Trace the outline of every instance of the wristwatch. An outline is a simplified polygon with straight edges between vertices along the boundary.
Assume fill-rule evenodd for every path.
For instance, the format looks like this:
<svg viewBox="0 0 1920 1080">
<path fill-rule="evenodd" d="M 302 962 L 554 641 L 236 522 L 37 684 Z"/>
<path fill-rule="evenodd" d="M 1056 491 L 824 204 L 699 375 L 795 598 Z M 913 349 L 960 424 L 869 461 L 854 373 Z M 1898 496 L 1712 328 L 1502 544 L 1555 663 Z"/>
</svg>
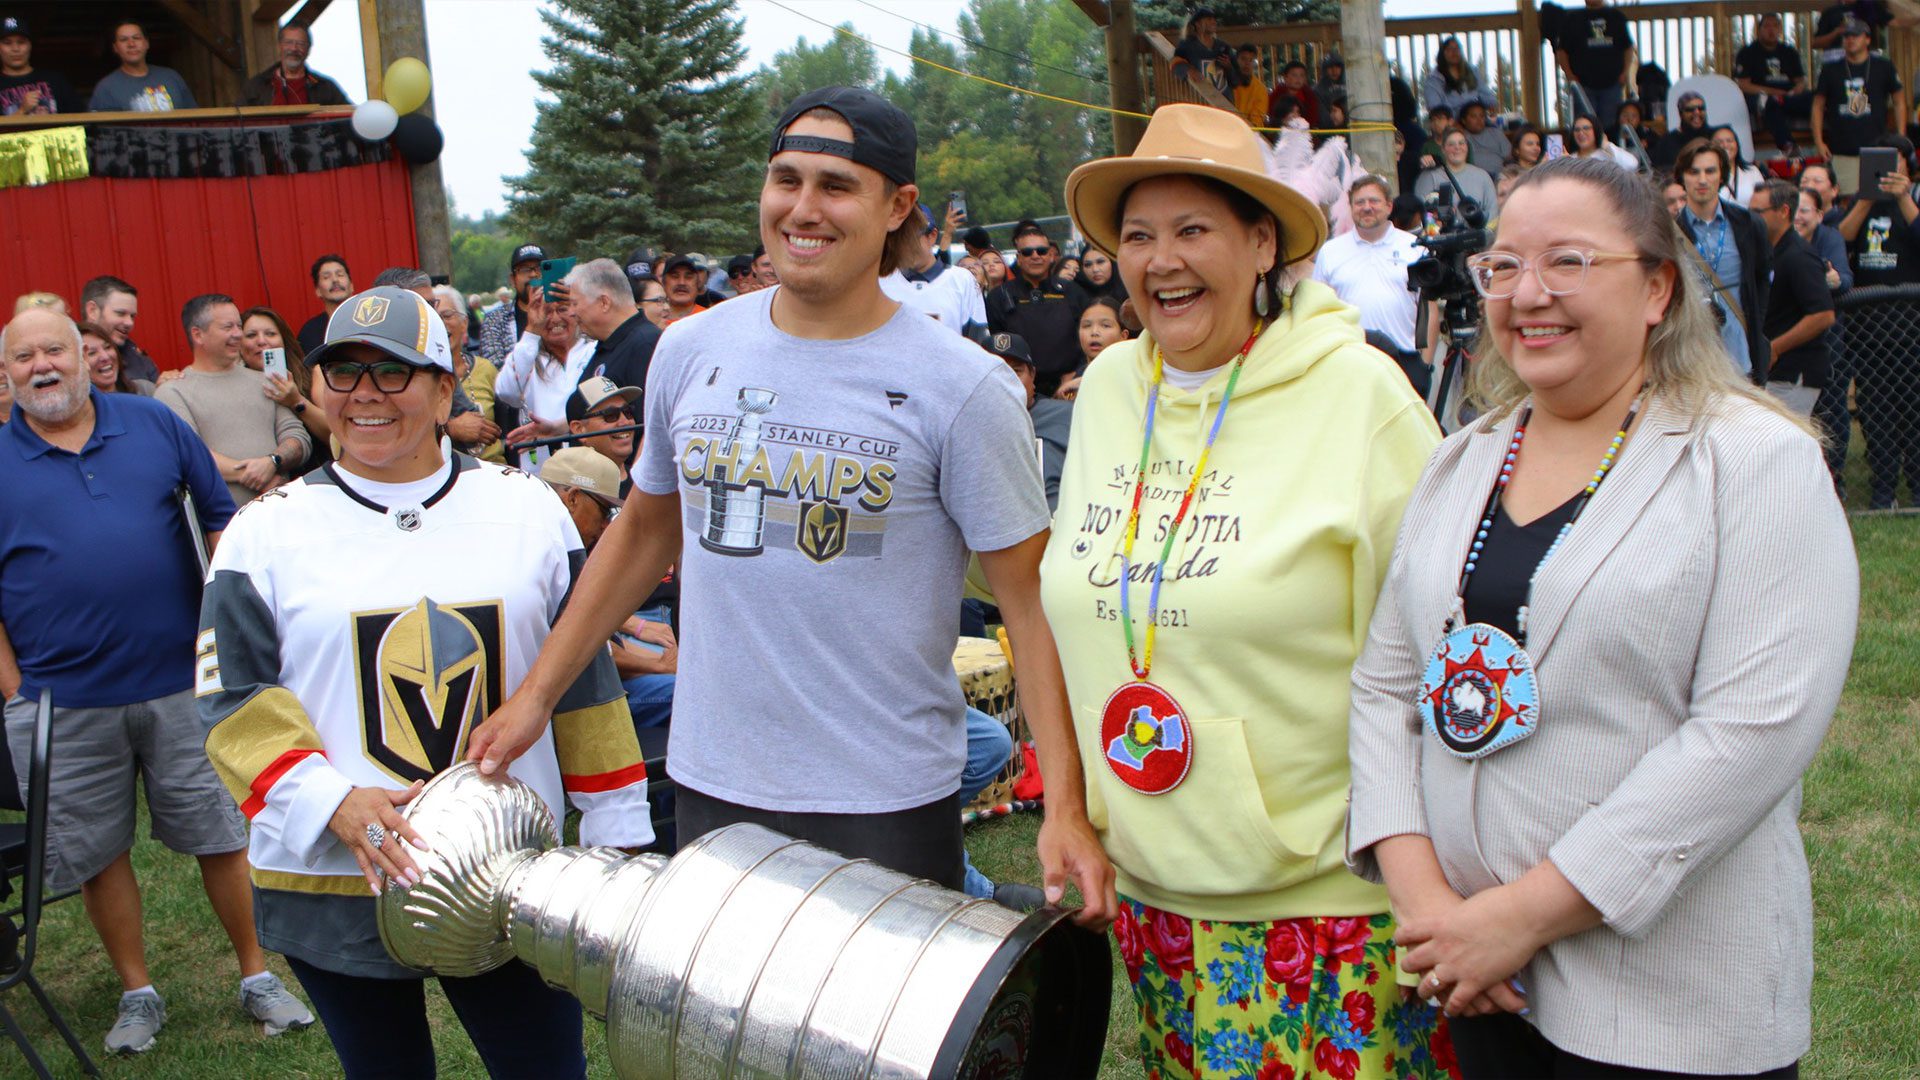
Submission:
<svg viewBox="0 0 1920 1080">
<path fill-rule="evenodd" d="M 270 454 L 269 458 L 274 467 L 276 474 L 281 474 L 285 472 L 282 456 L 276 452 Z"/>
<path fill-rule="evenodd" d="M 290 410 L 296 415 L 300 415 L 304 413 L 309 405 L 304 401 L 298 401 Z"/>
</svg>

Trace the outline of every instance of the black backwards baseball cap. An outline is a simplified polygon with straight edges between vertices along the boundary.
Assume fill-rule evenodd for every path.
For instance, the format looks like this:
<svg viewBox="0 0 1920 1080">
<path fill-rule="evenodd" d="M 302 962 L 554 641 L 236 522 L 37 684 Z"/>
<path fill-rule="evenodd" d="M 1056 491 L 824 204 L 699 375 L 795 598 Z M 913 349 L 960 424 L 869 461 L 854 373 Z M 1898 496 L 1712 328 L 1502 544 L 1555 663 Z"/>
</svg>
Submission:
<svg viewBox="0 0 1920 1080">
<path fill-rule="evenodd" d="M 515 249 L 510 260 L 509 271 L 527 262 L 535 262 L 544 261 L 547 257 L 543 248 L 536 244 L 530 242 L 521 245 Z"/>
<path fill-rule="evenodd" d="M 340 346 L 352 343 L 367 344 L 393 357 L 419 367 L 437 368 L 451 373 L 455 370 L 445 326 L 436 311 L 417 292 L 392 286 L 379 286 L 353 295 L 339 305 L 328 319 L 324 343 L 306 356 L 307 364 L 317 367 L 331 359 Z"/>
<path fill-rule="evenodd" d="M 0 16 L 0 38 L 17 35 L 31 40 L 33 36 L 29 26 L 24 20 L 12 14 Z"/>
<path fill-rule="evenodd" d="M 910 116 L 889 101 L 865 89 L 836 86 L 809 91 L 793 101 L 775 124 L 770 144 L 769 158 L 787 150 L 831 154 L 874 169 L 896 184 L 904 186 L 916 183 L 917 133 Z M 798 117 L 815 108 L 825 108 L 841 116 L 853 131 L 853 142 L 808 135 L 790 136 L 785 131 Z"/>
<path fill-rule="evenodd" d="M 754 260 L 752 256 L 744 255 L 738 255 L 730 259 L 726 268 L 727 275 L 731 278 L 751 273 Z"/>
<path fill-rule="evenodd" d="M 627 257 L 624 270 L 630 281 L 653 275 L 660 258 L 660 252 L 655 247 L 643 245 L 634 249 Z"/>
</svg>

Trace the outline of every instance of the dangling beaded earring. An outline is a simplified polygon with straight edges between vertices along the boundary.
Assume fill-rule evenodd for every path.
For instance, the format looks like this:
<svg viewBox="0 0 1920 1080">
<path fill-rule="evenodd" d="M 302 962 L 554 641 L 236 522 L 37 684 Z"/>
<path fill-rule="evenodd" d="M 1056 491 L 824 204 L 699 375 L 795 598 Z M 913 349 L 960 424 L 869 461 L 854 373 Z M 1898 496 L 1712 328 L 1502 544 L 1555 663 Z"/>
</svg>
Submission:
<svg viewBox="0 0 1920 1080">
<path fill-rule="evenodd" d="M 1253 304 L 1257 316 L 1264 319 L 1269 316 L 1271 305 L 1271 295 L 1266 275 L 1262 273 L 1257 277 L 1253 295 Z"/>
</svg>

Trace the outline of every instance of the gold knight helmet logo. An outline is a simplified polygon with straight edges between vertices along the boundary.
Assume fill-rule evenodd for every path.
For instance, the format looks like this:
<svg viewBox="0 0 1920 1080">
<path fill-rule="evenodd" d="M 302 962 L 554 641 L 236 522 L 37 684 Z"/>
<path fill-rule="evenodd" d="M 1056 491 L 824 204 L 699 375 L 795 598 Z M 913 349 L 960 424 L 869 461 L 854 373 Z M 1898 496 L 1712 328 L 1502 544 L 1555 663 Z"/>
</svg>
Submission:
<svg viewBox="0 0 1920 1080">
<path fill-rule="evenodd" d="M 819 564 L 827 563 L 845 552 L 847 546 L 850 518 L 850 512 L 848 508 L 821 501 L 808 501 L 803 503 L 804 508 L 796 535 L 796 547 L 806 557 Z"/>
<path fill-rule="evenodd" d="M 425 597 L 410 608 L 356 614 L 353 619 L 364 744 L 368 756 L 402 783 L 429 778 L 454 764 L 463 753 L 466 737 L 502 700 L 501 610 L 498 602 L 460 605 L 439 604 Z"/>
<path fill-rule="evenodd" d="M 351 318 L 355 324 L 365 327 L 373 326 L 385 321 L 391 302 L 385 297 L 369 296 L 363 298 L 354 308 Z"/>
</svg>

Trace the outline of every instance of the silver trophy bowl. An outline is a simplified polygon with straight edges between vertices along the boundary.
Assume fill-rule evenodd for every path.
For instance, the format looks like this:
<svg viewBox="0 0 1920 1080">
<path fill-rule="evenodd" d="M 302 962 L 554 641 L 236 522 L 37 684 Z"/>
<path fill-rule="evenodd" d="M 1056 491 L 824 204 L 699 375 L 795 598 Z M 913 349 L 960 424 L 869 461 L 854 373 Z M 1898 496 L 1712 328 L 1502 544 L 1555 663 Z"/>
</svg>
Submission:
<svg viewBox="0 0 1920 1080">
<path fill-rule="evenodd" d="M 1075 927 L 1058 908 L 1023 914 L 751 825 L 733 825 L 696 840 L 670 859 L 603 848 L 561 847 L 550 813 L 531 788 L 504 776 L 488 778 L 464 763 L 431 780 L 404 812 L 433 850 L 413 856 L 422 876 L 416 887 L 388 879 L 377 906 L 381 940 L 398 962 L 425 972 L 457 976 L 479 974 L 518 958 L 608 1024 L 607 1048 L 615 1074 L 628 1080 L 694 1080 L 698 1078 L 932 1080 L 1068 1080 L 1095 1075 L 1104 1041 L 1111 988 L 1110 952 L 1102 936 Z"/>
</svg>

